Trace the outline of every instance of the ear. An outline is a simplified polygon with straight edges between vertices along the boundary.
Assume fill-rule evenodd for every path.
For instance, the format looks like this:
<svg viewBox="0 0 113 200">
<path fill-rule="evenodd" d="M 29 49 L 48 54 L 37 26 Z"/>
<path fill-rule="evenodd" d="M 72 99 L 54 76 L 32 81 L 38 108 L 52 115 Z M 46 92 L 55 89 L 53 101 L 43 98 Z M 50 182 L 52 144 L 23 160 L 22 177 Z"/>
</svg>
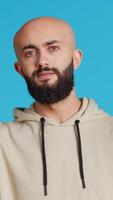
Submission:
<svg viewBox="0 0 113 200">
<path fill-rule="evenodd" d="M 22 76 L 23 76 L 23 73 L 20 65 L 19 62 L 16 62 L 14 65 L 15 68 L 18 73 Z"/>
<path fill-rule="evenodd" d="M 81 62 L 83 55 L 81 50 L 79 49 L 75 49 L 73 53 L 73 61 L 74 69 L 77 69 L 79 66 Z"/>
</svg>

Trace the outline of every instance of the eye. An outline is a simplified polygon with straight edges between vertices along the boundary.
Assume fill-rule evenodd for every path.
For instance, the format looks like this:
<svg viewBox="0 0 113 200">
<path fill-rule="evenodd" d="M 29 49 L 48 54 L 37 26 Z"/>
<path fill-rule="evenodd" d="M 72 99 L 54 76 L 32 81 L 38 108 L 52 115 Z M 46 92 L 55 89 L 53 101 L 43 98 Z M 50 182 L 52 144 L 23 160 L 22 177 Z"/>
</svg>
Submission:
<svg viewBox="0 0 113 200">
<path fill-rule="evenodd" d="M 24 52 L 24 56 L 27 57 L 32 57 L 36 55 L 36 51 L 34 50 L 31 50 Z"/>
<path fill-rule="evenodd" d="M 58 46 L 54 45 L 50 46 L 48 48 L 50 52 L 55 52 L 60 48 Z"/>
</svg>

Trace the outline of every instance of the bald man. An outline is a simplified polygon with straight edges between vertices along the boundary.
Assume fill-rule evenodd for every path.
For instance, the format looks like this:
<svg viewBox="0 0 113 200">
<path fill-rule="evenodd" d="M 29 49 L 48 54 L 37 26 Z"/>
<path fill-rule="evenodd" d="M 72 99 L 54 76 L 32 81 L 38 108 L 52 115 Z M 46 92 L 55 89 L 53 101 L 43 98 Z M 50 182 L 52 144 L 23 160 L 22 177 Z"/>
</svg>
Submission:
<svg viewBox="0 0 113 200">
<path fill-rule="evenodd" d="M 15 35 L 14 40 L 14 46 L 17 57 L 15 68 L 20 75 L 25 79 L 31 96 L 36 100 L 28 109 L 20 108 L 16 108 L 14 114 L 15 118 L 15 122 L 7 123 L 0 128 L 0 194 L 1 200 L 87 200 L 113 200 L 113 118 L 99 108 L 92 99 L 84 98 L 78 99 L 74 89 L 74 78 L 73 71 L 80 65 L 82 58 L 82 52 L 76 48 L 76 44 L 73 32 L 70 26 L 62 20 L 49 17 L 40 17 L 32 20 L 23 25 Z"/>
</svg>

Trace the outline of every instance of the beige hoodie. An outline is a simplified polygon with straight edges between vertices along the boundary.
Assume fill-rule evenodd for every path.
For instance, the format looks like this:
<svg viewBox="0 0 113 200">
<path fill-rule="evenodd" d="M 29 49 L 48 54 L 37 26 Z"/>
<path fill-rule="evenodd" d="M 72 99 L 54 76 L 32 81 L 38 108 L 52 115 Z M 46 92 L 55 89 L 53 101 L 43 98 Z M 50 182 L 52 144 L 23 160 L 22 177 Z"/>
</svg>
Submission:
<svg viewBox="0 0 113 200">
<path fill-rule="evenodd" d="M 113 200 L 113 118 L 98 108 L 95 102 L 84 97 L 81 110 L 76 114 L 61 124 L 60 124 L 54 120 L 47 118 L 43 118 L 33 111 L 33 105 L 28 109 L 15 109 L 14 115 L 17 122 L 8 123 L 1 125 L 0 130 L 0 200 Z"/>
</svg>

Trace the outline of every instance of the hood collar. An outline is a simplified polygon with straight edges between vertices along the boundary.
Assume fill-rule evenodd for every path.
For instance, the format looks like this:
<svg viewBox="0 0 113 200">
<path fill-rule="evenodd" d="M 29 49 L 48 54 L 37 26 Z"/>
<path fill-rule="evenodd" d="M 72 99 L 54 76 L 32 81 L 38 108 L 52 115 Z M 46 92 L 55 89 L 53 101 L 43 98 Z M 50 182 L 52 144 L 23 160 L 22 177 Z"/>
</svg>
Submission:
<svg viewBox="0 0 113 200">
<path fill-rule="evenodd" d="M 94 100 L 86 98 L 82 98 L 82 105 L 80 110 L 75 114 L 66 120 L 62 123 L 60 123 L 53 119 L 48 118 L 44 116 L 42 116 L 35 112 L 33 108 L 33 103 L 28 109 L 22 108 L 15 108 L 14 111 L 14 115 L 15 121 L 19 122 L 30 121 L 35 121 L 40 122 L 40 118 L 43 117 L 44 117 L 47 124 L 50 124 L 54 126 L 63 126 L 74 125 L 75 120 L 85 121 L 90 120 L 97 118 L 103 117 L 107 115 L 106 113 L 99 109 Z"/>
</svg>

